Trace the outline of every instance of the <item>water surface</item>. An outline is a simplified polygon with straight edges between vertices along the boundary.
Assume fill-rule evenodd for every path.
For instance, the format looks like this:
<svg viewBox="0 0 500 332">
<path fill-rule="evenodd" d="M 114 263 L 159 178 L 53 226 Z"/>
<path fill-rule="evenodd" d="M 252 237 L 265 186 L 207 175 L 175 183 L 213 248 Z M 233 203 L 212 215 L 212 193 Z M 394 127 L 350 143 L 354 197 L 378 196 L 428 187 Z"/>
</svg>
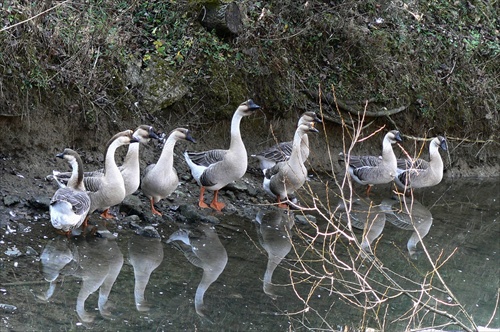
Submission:
<svg viewBox="0 0 500 332">
<path fill-rule="evenodd" d="M 479 326 L 500 327 L 499 314 L 494 312 L 499 290 L 499 179 L 483 180 L 448 180 L 433 188 L 416 191 L 412 213 L 421 230 L 429 257 L 439 268 L 440 276 L 432 272 L 432 266 L 420 244 L 406 246 L 414 230 L 412 225 L 404 229 L 409 218 L 393 206 L 389 187 L 374 187 L 372 197 L 356 201 L 350 216 L 355 236 L 369 254 L 360 255 L 356 244 L 348 239 L 349 229 L 338 221 L 339 216 L 345 224 L 347 220 L 338 210 L 330 224 L 328 210 L 333 212 L 341 203 L 336 190 L 327 190 L 324 183 L 313 181 L 308 183 L 323 206 L 320 211 L 288 212 L 266 206 L 246 205 L 241 211 L 216 215 L 222 222 L 217 225 L 201 223 L 185 225 L 168 222 L 152 225 L 136 220 L 141 227 L 153 226 L 148 234 L 139 235 L 125 223 L 109 223 L 108 227 L 116 239 L 103 232 L 103 238 L 81 237 L 68 240 L 50 230 L 48 215 L 42 211 L 28 211 L 23 224 L 26 228 L 12 233 L 2 228 L 2 247 L 0 303 L 17 307 L 3 306 L 0 331 L 52 331 L 85 329 L 127 331 L 144 330 L 253 331 L 326 330 L 365 326 L 397 331 L 418 327 L 438 326 L 450 321 L 430 310 L 416 310 L 411 299 L 388 286 L 388 276 L 399 286 L 422 298 L 430 293 L 427 303 L 430 307 L 453 314 L 465 321 L 457 300 Z M 354 228 L 368 222 L 370 226 L 363 244 L 363 231 Z M 456 299 L 450 297 L 439 278 L 443 280 Z M 382 270 L 378 271 L 371 261 L 374 256 Z M 11 253 L 17 249 L 22 254 L 17 257 Z M 356 192 L 362 192 L 363 188 L 355 186 Z M 313 203 L 308 197 L 302 203 Z"/>
</svg>

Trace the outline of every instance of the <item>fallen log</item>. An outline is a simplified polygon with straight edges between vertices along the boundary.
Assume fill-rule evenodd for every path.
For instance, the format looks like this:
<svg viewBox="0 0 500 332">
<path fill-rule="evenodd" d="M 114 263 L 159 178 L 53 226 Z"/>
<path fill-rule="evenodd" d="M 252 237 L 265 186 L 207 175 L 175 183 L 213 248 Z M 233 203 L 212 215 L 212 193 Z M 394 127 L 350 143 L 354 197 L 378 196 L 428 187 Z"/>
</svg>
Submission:
<svg viewBox="0 0 500 332">
<path fill-rule="evenodd" d="M 243 31 L 242 9 L 240 7 L 236 2 L 226 3 L 221 3 L 217 2 L 204 5 L 200 14 L 199 18 L 202 25 L 209 30 L 214 30 L 220 36 L 226 37 L 227 36 L 233 36 L 237 35 Z"/>
</svg>

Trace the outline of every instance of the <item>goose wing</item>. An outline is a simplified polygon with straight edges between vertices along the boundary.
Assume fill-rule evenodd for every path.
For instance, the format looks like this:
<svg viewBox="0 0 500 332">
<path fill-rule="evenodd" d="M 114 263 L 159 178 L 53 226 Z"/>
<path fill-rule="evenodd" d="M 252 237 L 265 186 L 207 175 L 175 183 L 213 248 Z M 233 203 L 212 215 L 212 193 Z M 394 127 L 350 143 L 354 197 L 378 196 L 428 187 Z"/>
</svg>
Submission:
<svg viewBox="0 0 500 332">
<path fill-rule="evenodd" d="M 198 165 L 208 167 L 211 165 L 224 160 L 228 150 L 218 149 L 211 150 L 202 152 L 192 152 L 188 151 L 187 153 L 192 162 Z"/>
<path fill-rule="evenodd" d="M 427 169 L 429 166 L 429 162 L 423 159 L 417 158 L 419 159 L 398 159 L 397 162 L 397 168 L 402 170 L 413 169 Z"/>
<path fill-rule="evenodd" d="M 57 190 L 53 197 L 51 201 L 51 205 L 59 201 L 65 201 L 71 204 L 73 210 L 75 214 L 80 215 L 86 214 L 90 207 L 90 198 L 86 192 L 74 190 L 70 188 L 62 188 Z"/>
<path fill-rule="evenodd" d="M 354 168 L 356 169 L 358 168 L 362 168 L 366 169 L 379 166 L 382 161 L 382 157 L 378 156 L 351 156 L 349 160 L 349 165 Z"/>
<path fill-rule="evenodd" d="M 84 184 L 87 191 L 92 192 L 96 192 L 101 188 L 103 176 L 99 177 L 94 177 L 84 177 Z"/>
<path fill-rule="evenodd" d="M 271 160 L 277 163 L 280 162 L 288 160 L 290 157 L 292 149 L 292 143 L 291 141 L 289 142 L 282 142 L 271 147 L 255 155 L 255 157 L 262 157 L 266 159 Z"/>
</svg>

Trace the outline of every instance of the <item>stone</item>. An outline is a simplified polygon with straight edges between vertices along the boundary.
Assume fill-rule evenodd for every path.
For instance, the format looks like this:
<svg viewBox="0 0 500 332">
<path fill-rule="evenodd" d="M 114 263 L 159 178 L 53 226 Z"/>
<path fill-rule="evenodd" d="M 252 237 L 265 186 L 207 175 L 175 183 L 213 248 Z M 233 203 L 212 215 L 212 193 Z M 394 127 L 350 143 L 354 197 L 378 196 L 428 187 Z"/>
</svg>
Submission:
<svg viewBox="0 0 500 332">
<path fill-rule="evenodd" d="M 9 247 L 4 253 L 6 253 L 4 254 L 10 257 L 18 257 L 22 255 L 21 251 L 14 245 L 13 247 Z"/>
<path fill-rule="evenodd" d="M 31 246 L 27 246 L 26 249 L 26 253 L 25 251 L 26 256 L 37 256 L 39 255 L 37 251 L 33 248 Z"/>
<path fill-rule="evenodd" d="M 295 218 L 298 223 L 303 224 L 309 224 L 310 222 L 312 223 L 316 223 L 316 217 L 312 215 L 296 215 Z"/>
<path fill-rule="evenodd" d="M 182 205 L 179 207 L 179 211 L 180 215 L 184 217 L 186 221 L 186 222 L 195 223 L 200 221 L 215 224 L 221 223 L 219 219 L 213 216 L 205 215 L 199 212 L 198 207 L 195 206 L 190 204 L 186 204 L 188 205 Z"/>
<path fill-rule="evenodd" d="M 143 101 L 144 105 L 141 105 L 143 109 L 147 109 L 149 113 L 153 114 L 157 111 L 167 108 L 184 97 L 188 91 L 188 87 L 182 82 L 182 75 L 178 75 L 170 69 L 171 65 L 164 59 L 158 57 L 154 57 L 148 61 L 147 67 L 140 74 L 142 85 L 141 89 L 143 92 Z"/>
<path fill-rule="evenodd" d="M 134 195 L 130 195 L 126 197 L 120 205 L 120 211 L 132 215 L 142 215 L 143 213 L 143 207 L 144 205 L 140 198 Z"/>
<path fill-rule="evenodd" d="M 8 195 L 4 197 L 3 202 L 5 206 L 10 206 L 18 203 L 22 201 L 21 200 L 19 196 L 15 195 Z"/>
<path fill-rule="evenodd" d="M 248 191 L 248 187 L 244 182 L 240 181 L 236 181 L 231 183 L 230 183 L 224 187 L 225 190 L 232 191 L 237 191 L 244 192 Z"/>
<path fill-rule="evenodd" d="M 153 238 L 160 238 L 160 235 L 156 229 L 152 226 L 145 226 L 147 227 L 135 229 L 135 232 L 136 234 L 141 236 Z"/>
<path fill-rule="evenodd" d="M 42 196 L 40 197 L 33 197 L 28 200 L 28 202 L 32 207 L 42 209 L 48 209 L 49 207 L 51 198 Z"/>
</svg>

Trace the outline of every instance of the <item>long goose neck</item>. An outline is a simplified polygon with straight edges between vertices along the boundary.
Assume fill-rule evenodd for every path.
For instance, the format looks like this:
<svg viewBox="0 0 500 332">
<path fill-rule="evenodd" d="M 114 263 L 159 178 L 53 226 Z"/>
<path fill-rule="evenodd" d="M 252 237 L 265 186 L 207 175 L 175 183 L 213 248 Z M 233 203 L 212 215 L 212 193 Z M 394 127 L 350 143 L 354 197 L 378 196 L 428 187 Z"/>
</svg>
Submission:
<svg viewBox="0 0 500 332">
<path fill-rule="evenodd" d="M 68 187 L 70 187 L 77 190 L 85 191 L 85 188 L 83 180 L 84 175 L 82 161 L 81 163 L 81 159 L 74 158 L 76 159 L 70 162 L 70 164 L 72 168 L 72 174 L 69 180 L 68 181 Z"/>
<path fill-rule="evenodd" d="M 429 155 L 431 168 L 432 168 L 436 170 L 442 170 L 444 166 L 443 163 L 441 156 L 439 152 L 439 148 L 437 144 L 434 144 L 434 142 L 431 142 L 429 149 Z"/>
<path fill-rule="evenodd" d="M 242 117 L 237 111 L 233 116 L 231 123 L 231 136 L 230 147 L 229 149 L 233 151 L 233 150 L 246 151 L 241 137 L 240 128 L 240 124 Z"/>
<path fill-rule="evenodd" d="M 157 163 L 163 170 L 170 170 L 173 166 L 173 151 L 176 143 L 178 139 L 172 135 L 170 135 L 164 145 L 160 156 Z"/>
<path fill-rule="evenodd" d="M 123 166 L 128 168 L 131 167 L 139 167 L 139 153 L 140 143 L 136 143 L 138 144 L 130 144 L 128 148 L 128 151 L 124 159 Z"/>
<path fill-rule="evenodd" d="M 306 134 L 304 134 L 301 139 L 301 146 L 300 144 L 301 155 L 304 162 L 305 162 L 309 155 L 310 150 L 309 149 L 309 142 L 308 135 Z"/>
<path fill-rule="evenodd" d="M 308 136 L 301 130 L 296 130 L 292 144 L 292 151 L 289 159 L 299 163 L 303 163 L 304 162 L 301 149 L 301 145 L 304 139 L 304 138 Z"/>
<path fill-rule="evenodd" d="M 119 170 L 116 164 L 115 159 L 115 155 L 116 149 L 120 146 L 121 146 L 120 142 L 117 141 L 119 140 L 114 140 L 108 147 L 106 151 L 105 160 L 105 168 L 104 173 L 106 177 L 108 174 L 119 173 Z"/>
<path fill-rule="evenodd" d="M 384 138 L 383 142 L 383 146 L 382 153 L 383 162 L 391 164 L 397 165 L 397 160 L 393 150 L 392 145 L 389 139 L 388 138 Z"/>
</svg>

